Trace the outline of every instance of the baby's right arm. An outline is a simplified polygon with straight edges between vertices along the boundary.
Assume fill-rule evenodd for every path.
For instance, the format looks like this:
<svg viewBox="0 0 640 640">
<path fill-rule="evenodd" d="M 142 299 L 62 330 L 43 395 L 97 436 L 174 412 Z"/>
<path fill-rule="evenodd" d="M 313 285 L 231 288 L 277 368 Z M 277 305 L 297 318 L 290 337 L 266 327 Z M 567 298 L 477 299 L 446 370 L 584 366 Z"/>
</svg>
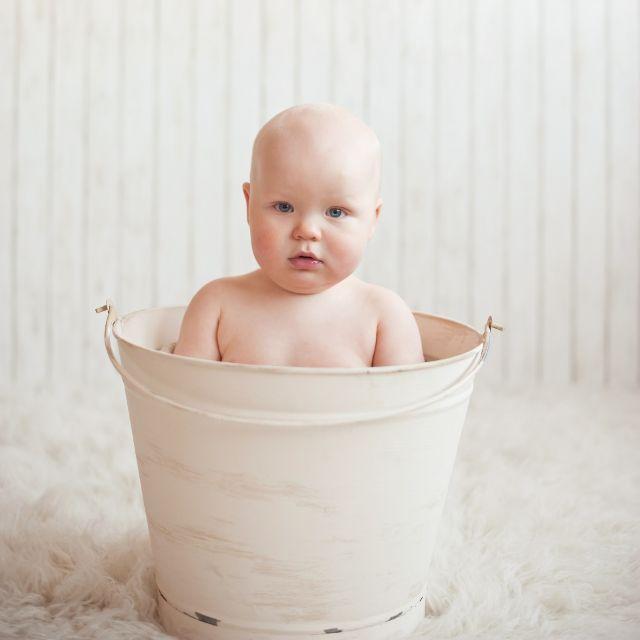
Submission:
<svg viewBox="0 0 640 640">
<path fill-rule="evenodd" d="M 179 338 L 173 350 L 173 354 L 220 361 L 221 358 L 217 341 L 217 332 L 221 310 L 221 280 L 215 280 L 206 284 L 194 295 L 185 312 L 180 329 Z"/>
</svg>

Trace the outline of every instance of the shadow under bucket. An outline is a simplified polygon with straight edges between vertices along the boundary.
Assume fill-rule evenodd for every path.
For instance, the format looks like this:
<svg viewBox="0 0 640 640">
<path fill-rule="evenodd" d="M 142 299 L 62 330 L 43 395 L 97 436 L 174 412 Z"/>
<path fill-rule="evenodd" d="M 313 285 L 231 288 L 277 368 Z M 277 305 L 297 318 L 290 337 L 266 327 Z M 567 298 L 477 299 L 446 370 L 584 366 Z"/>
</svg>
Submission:
<svg viewBox="0 0 640 640">
<path fill-rule="evenodd" d="M 160 620 L 169 633 L 194 640 L 308 640 L 335 633 L 350 640 L 390 640 L 408 637 L 423 620 L 427 574 L 476 372 L 488 354 L 492 327 L 490 316 L 482 334 L 467 325 L 445 318 L 413 312 L 421 333 L 426 363 L 408 365 L 358 368 L 315 368 L 227 363 L 174 355 L 161 350 L 177 339 L 185 306 L 136 311 L 119 319 L 111 300 L 95 311 L 108 311 L 104 334 L 108 355 L 124 382 L 156 574 Z M 114 355 L 110 334 L 117 338 L 121 364 Z"/>
</svg>

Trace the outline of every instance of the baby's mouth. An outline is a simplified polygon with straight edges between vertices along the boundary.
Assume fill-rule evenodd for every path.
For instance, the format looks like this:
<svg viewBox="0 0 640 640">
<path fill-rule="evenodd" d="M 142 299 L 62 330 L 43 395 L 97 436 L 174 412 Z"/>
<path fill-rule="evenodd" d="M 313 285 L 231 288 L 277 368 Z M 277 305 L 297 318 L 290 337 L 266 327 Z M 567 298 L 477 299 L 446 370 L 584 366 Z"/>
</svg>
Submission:
<svg viewBox="0 0 640 640">
<path fill-rule="evenodd" d="M 288 259 L 291 260 L 305 260 L 313 262 L 321 262 L 323 261 L 313 256 L 298 254 Z"/>
<path fill-rule="evenodd" d="M 311 256 L 304 256 L 298 255 L 288 259 L 291 264 L 296 268 L 312 268 L 317 267 L 324 262 L 318 259 Z"/>
</svg>

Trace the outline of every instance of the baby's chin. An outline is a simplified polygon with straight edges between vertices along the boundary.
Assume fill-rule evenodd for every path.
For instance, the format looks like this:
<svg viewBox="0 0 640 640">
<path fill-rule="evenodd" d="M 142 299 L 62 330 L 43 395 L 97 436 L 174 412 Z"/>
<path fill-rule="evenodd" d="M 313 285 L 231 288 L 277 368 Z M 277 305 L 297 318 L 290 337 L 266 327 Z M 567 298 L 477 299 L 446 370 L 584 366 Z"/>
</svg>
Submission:
<svg viewBox="0 0 640 640">
<path fill-rule="evenodd" d="M 286 276 L 270 274 L 262 270 L 265 277 L 269 279 L 274 285 L 283 290 L 291 293 L 303 295 L 310 295 L 319 294 L 335 287 L 338 285 L 343 284 L 348 280 L 348 276 L 342 279 L 329 279 L 321 277 L 317 271 L 292 270 Z"/>
<path fill-rule="evenodd" d="M 312 295 L 319 294 L 336 286 L 337 282 L 320 282 L 312 276 L 310 278 L 309 274 L 296 274 L 287 281 L 277 280 L 272 280 L 276 286 L 285 291 L 296 294 L 305 295 Z"/>
</svg>

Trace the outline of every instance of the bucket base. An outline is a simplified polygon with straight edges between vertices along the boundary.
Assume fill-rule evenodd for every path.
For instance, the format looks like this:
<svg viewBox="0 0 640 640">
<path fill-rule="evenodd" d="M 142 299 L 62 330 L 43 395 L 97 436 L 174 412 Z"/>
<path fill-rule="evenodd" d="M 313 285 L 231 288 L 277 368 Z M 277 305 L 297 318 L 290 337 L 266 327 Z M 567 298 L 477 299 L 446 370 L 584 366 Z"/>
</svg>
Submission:
<svg viewBox="0 0 640 640">
<path fill-rule="evenodd" d="M 412 634 L 424 617 L 424 594 L 419 595 L 416 604 L 399 617 L 376 624 L 353 630 L 327 629 L 312 633 L 296 633 L 288 630 L 281 633 L 274 631 L 256 631 L 244 628 L 232 627 L 225 627 L 221 621 L 219 625 L 199 620 L 174 608 L 158 593 L 157 597 L 160 620 L 166 632 L 183 640 L 316 640 L 327 635 L 338 634 L 339 640 L 403 640 Z"/>
</svg>

